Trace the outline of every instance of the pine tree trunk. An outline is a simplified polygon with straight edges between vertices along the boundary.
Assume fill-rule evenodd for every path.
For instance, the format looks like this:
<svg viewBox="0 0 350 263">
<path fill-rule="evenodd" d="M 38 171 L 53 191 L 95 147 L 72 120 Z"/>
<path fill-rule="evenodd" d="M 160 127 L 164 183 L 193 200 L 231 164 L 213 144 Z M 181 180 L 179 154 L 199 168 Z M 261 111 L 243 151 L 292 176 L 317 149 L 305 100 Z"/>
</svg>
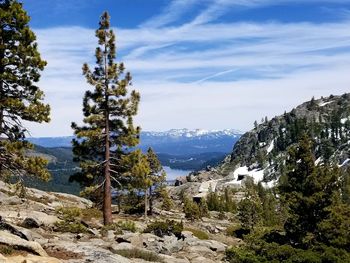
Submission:
<svg viewBox="0 0 350 263">
<path fill-rule="evenodd" d="M 3 117 L 4 119 L 3 114 L 3 109 L 0 104 L 0 137 L 0 139 L 3 133 L 3 127 L 2 129 L 3 125 L 2 125 L 3 123 Z M 0 102 L 1 104 L 1 96 L 0 98 Z M 0 87 L 1 89 L 2 87 L 2 85 Z M 3 83 L 0 82 L 0 83 L 1 84 Z"/>
<path fill-rule="evenodd" d="M 2 126 L 3 127 L 2 125 L 3 121 L 3 110 L 1 106 L 0 107 L 0 140 L 3 132 Z M 1 160 L 0 162 L 0 177 L 2 177 L 3 169 L 3 164 Z M 1 89 L 2 87 L 2 81 L 1 83 Z M 0 101 L 1 103 L 1 99 Z"/>
<path fill-rule="evenodd" d="M 0 80 L 0 140 L 3 134 L 3 128 L 4 110 L 2 106 L 3 96 L 3 82 L 4 81 Z M 0 160 L 0 177 L 2 177 L 3 169 L 3 164 Z M 2 65 L 0 65 L 0 74 L 2 74 L 4 70 Z M 2 57 L 2 53 L 0 58 L 1 59 Z"/>
<path fill-rule="evenodd" d="M 149 189 L 149 194 L 150 192 L 149 199 L 149 207 L 150 215 L 152 215 L 153 211 L 153 205 L 152 200 L 153 202 L 152 197 L 152 186 L 150 186 Z"/>
<path fill-rule="evenodd" d="M 107 45 L 106 30 L 105 32 L 104 58 L 105 83 L 105 162 L 106 160 L 105 168 L 105 172 L 104 170 L 105 175 L 104 194 L 103 207 L 104 225 L 107 225 L 113 223 L 112 214 L 112 209 L 111 207 L 112 203 L 111 192 L 110 159 L 110 138 L 109 115 L 109 106 L 108 83 L 108 75 L 107 52 Z"/>
<path fill-rule="evenodd" d="M 145 212 L 144 210 L 145 219 L 147 219 L 147 215 L 148 205 L 147 206 L 148 200 L 148 194 L 147 193 L 148 189 L 145 189 L 144 195 L 145 199 L 144 201 L 145 203 L 144 207 L 145 205 Z"/>
<path fill-rule="evenodd" d="M 4 90 L 4 80 L 0 79 L 0 139 L 3 133 L 3 121 L 4 115 L 3 117 L 4 110 L 2 106 L 4 94 L 3 88 Z M 5 66 L 1 60 L 3 60 L 5 57 L 5 51 L 2 47 L 0 50 L 0 73 L 2 76 L 5 71 Z M 3 39 L 0 39 L 0 46 L 4 46 Z"/>
<path fill-rule="evenodd" d="M 106 134 L 105 141 L 105 159 L 106 161 L 104 174 L 105 174 L 104 195 L 103 205 L 103 209 L 104 225 L 107 225 L 112 223 L 111 194 L 111 188 L 110 167 L 110 150 L 109 121 L 109 114 L 107 110 L 106 112 L 106 126 L 105 130 Z"/>
</svg>

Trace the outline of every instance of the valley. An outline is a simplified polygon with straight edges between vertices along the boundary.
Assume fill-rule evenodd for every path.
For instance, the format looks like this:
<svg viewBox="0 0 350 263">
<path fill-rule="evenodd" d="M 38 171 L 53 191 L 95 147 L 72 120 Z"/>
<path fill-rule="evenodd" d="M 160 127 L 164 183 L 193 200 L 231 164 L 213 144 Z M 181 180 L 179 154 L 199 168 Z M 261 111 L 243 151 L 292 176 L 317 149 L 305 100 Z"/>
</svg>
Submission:
<svg viewBox="0 0 350 263">
<path fill-rule="evenodd" d="M 177 176 L 187 176 L 190 172 L 200 170 L 210 166 L 215 166 L 221 162 L 232 149 L 232 147 L 241 136 L 241 132 L 234 130 L 215 131 L 180 129 L 174 129 L 164 132 L 141 132 L 141 144 L 137 147 L 146 152 L 149 147 L 155 150 L 162 165 L 164 166 L 167 173 L 167 180 L 171 181 L 175 180 Z M 70 176 L 76 172 L 78 168 L 78 164 L 73 162 L 73 155 L 71 146 L 72 136 L 60 137 L 30 138 L 27 139 L 36 146 L 35 147 L 33 154 L 40 155 L 49 160 L 48 169 L 53 178 L 48 182 L 44 183 L 34 178 L 26 178 L 26 184 L 31 187 L 35 187 L 42 190 L 49 191 L 57 191 L 74 194 L 78 195 L 81 190 L 79 184 L 69 181 Z"/>
</svg>

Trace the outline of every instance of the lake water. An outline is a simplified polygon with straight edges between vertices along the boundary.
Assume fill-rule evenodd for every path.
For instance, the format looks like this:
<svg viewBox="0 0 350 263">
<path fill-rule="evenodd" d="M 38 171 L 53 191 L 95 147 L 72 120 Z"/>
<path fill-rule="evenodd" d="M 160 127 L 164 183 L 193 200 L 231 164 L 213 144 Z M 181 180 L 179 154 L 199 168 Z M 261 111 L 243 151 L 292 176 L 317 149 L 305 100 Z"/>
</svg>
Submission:
<svg viewBox="0 0 350 263">
<path fill-rule="evenodd" d="M 191 172 L 193 171 L 185 170 L 181 170 L 173 169 L 169 167 L 165 166 L 163 166 L 164 170 L 165 170 L 167 175 L 167 179 L 165 180 L 169 181 L 174 180 L 177 178 L 175 177 L 182 176 L 186 176 Z"/>
</svg>

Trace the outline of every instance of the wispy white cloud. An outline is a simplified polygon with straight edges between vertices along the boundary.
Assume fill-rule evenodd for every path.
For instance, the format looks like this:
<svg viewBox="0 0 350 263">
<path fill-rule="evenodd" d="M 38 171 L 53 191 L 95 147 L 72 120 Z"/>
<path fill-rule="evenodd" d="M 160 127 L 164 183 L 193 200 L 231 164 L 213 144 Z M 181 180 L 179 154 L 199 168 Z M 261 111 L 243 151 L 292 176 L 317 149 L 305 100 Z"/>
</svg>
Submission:
<svg viewBox="0 0 350 263">
<path fill-rule="evenodd" d="M 189 10 L 192 6 L 198 2 L 198 0 L 172 0 L 168 6 L 163 10 L 161 14 L 155 16 L 150 19 L 139 26 L 146 28 L 151 28 L 162 27 L 168 25 L 168 24 L 177 20 Z"/>
<path fill-rule="evenodd" d="M 205 10 L 199 10 L 190 22 L 176 26 L 171 23 L 183 15 L 186 10 L 180 10 L 186 1 L 172 1 L 165 12 L 136 28 L 130 29 L 116 28 L 119 60 L 123 60 L 128 70 L 132 72 L 136 89 L 141 91 L 142 98 L 140 111 L 137 121 L 145 130 L 156 130 L 181 127 L 218 129 L 225 128 L 249 129 L 254 121 L 266 115 L 270 117 L 290 109 L 299 103 L 314 96 L 326 96 L 331 93 L 338 94 L 348 91 L 350 80 L 349 67 L 350 55 L 350 20 L 344 20 L 332 23 L 291 23 L 271 22 L 253 23 L 243 22 L 231 23 L 215 22 L 233 3 L 248 8 L 276 3 L 269 0 L 206 1 Z M 82 120 L 81 106 L 83 93 L 89 87 L 81 74 L 81 67 L 84 62 L 94 63 L 94 52 L 96 45 L 94 30 L 78 27 L 36 29 L 41 54 L 49 63 L 43 74 L 41 85 L 53 110 L 51 124 L 42 126 L 30 124 L 34 135 L 54 135 L 71 134 L 70 122 Z M 167 11 L 179 8 L 178 12 L 171 16 Z M 191 0 L 192 6 L 197 1 Z M 280 0 L 280 4 L 288 0 Z"/>
<path fill-rule="evenodd" d="M 208 80 L 213 79 L 217 77 L 222 76 L 226 74 L 234 72 L 238 70 L 239 69 L 229 69 L 231 70 L 227 70 L 213 74 L 203 78 L 194 82 L 195 84 L 199 84 Z"/>
</svg>

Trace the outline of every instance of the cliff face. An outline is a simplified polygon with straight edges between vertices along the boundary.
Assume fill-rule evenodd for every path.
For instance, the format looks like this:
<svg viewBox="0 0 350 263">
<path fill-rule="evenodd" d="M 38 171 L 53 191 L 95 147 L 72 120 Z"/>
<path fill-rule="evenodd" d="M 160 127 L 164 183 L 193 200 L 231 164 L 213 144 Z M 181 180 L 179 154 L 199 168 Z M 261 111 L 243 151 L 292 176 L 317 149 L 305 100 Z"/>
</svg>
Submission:
<svg viewBox="0 0 350 263">
<path fill-rule="evenodd" d="M 215 168 L 216 172 L 222 176 L 237 179 L 239 175 L 243 176 L 248 175 L 255 177 L 255 181 L 264 180 L 262 181 L 269 182 L 277 179 L 283 170 L 283 164 L 289 148 L 297 143 L 302 135 L 306 132 L 313 141 L 315 160 L 316 164 L 327 162 L 336 164 L 340 167 L 347 167 L 350 163 L 350 93 L 339 96 L 330 96 L 326 98 L 317 99 L 313 99 L 300 105 L 289 112 L 259 124 L 252 130 L 244 134 L 235 145 L 232 151 L 219 166 Z"/>
</svg>

